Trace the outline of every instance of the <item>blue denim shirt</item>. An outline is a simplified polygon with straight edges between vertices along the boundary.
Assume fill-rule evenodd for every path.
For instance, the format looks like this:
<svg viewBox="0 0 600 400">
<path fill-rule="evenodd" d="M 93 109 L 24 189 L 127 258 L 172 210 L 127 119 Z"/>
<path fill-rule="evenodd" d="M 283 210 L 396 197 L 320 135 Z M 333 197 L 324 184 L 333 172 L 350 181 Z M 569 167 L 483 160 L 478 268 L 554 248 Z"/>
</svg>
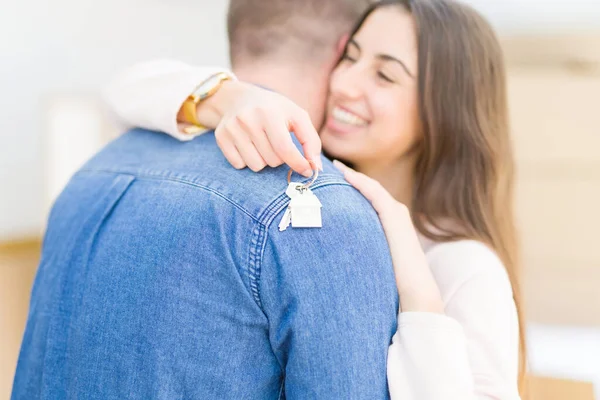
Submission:
<svg viewBox="0 0 600 400">
<path fill-rule="evenodd" d="M 12 399 L 310 399 L 388 399 L 386 376 L 387 349 L 395 329 L 398 301 L 389 250 L 377 217 L 369 203 L 325 160 L 325 170 L 311 188 L 323 204 L 323 229 L 277 229 L 288 202 L 285 166 L 260 173 L 233 170 L 221 154 L 211 133 L 183 144 L 161 133 L 135 129 L 109 145 L 74 176 L 53 207 L 43 247 L 43 254 L 32 292 L 30 310 L 13 388 Z"/>
</svg>

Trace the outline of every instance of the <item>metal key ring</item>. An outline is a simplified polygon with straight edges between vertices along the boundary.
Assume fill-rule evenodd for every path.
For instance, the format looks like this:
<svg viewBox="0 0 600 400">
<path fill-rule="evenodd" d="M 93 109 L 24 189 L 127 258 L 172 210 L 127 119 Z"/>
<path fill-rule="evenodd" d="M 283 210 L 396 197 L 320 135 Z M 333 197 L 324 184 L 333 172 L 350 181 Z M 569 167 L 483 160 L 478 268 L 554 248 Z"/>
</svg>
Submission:
<svg viewBox="0 0 600 400">
<path fill-rule="evenodd" d="M 300 185 L 299 190 L 305 190 L 309 188 L 317 179 L 319 174 L 319 171 L 317 167 L 315 162 L 311 160 L 308 160 L 309 163 L 314 172 L 313 175 L 312 180 L 308 183 L 306 183 L 302 185 Z M 292 168 L 288 173 L 288 179 L 287 177 L 288 184 L 291 183 L 291 179 L 293 172 Z"/>
</svg>

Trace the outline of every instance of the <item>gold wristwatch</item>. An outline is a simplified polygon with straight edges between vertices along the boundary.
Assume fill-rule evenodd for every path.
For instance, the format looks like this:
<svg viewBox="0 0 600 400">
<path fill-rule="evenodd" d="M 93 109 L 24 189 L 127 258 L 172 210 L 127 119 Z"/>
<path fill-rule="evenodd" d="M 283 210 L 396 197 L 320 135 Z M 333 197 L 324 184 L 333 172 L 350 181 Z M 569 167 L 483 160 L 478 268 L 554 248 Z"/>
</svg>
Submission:
<svg viewBox="0 0 600 400">
<path fill-rule="evenodd" d="M 208 129 L 199 122 L 197 118 L 197 107 L 199 103 L 216 93 L 225 81 L 237 79 L 232 73 L 224 72 L 220 72 L 211 76 L 197 86 L 184 102 L 182 106 L 182 113 L 186 123 L 192 124 L 183 128 L 183 131 L 187 134 L 195 134 Z"/>
</svg>

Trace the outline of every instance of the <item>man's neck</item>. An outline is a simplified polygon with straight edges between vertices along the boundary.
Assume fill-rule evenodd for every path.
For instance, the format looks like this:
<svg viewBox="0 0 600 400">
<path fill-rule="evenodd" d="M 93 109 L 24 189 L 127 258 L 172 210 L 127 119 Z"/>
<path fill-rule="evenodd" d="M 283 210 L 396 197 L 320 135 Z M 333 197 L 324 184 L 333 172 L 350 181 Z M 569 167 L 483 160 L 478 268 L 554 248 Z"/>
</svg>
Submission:
<svg viewBox="0 0 600 400">
<path fill-rule="evenodd" d="M 267 88 L 287 97 L 308 112 L 315 127 L 319 129 L 323 122 L 328 75 L 327 70 L 321 71 L 313 66 L 278 65 L 265 63 L 255 63 L 237 67 L 233 69 L 234 74 L 242 81 L 249 82 Z"/>
</svg>

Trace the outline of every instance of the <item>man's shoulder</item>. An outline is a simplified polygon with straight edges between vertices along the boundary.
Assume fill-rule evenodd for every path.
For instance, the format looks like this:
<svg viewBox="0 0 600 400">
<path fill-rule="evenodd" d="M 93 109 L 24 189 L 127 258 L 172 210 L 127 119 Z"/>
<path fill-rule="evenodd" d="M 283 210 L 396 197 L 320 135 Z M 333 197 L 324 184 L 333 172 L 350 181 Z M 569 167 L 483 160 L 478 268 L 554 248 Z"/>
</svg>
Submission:
<svg viewBox="0 0 600 400">
<path fill-rule="evenodd" d="M 87 171 L 98 171 L 129 174 L 139 179 L 153 180 L 157 185 L 162 181 L 170 181 L 190 186 L 198 196 L 218 196 L 238 207 L 242 208 L 254 218 L 265 224 L 269 224 L 275 216 L 285 208 L 289 199 L 285 193 L 289 167 L 269 168 L 257 173 L 248 169 L 236 170 L 227 161 L 218 147 L 213 132 L 204 134 L 188 142 L 180 142 L 163 133 L 140 129 L 133 129 L 109 144 L 83 168 Z M 311 187 L 328 208 L 358 210 L 371 208 L 346 181 L 330 162 L 324 161 L 324 171 Z M 306 179 L 294 173 L 292 180 L 304 183 Z"/>
</svg>

